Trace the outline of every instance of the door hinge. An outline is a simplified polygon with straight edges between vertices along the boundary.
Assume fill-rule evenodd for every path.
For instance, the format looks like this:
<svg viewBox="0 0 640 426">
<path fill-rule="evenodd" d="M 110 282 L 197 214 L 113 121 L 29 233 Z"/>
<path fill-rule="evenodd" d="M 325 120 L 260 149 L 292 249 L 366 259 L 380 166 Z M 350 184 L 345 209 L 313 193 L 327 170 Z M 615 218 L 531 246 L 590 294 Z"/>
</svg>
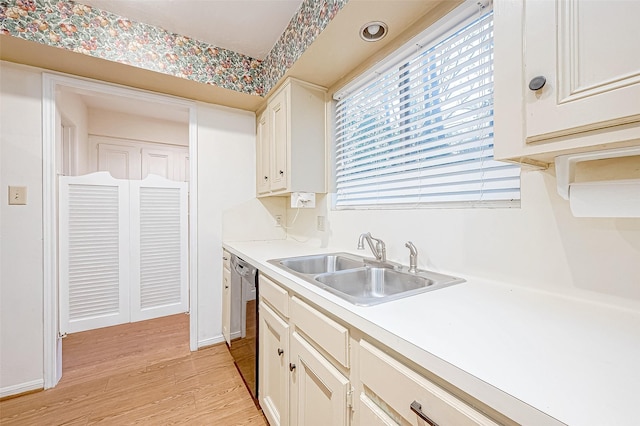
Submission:
<svg viewBox="0 0 640 426">
<path fill-rule="evenodd" d="M 353 388 L 350 388 L 347 392 L 346 398 L 347 400 L 347 407 L 349 408 L 353 408 Z"/>
</svg>

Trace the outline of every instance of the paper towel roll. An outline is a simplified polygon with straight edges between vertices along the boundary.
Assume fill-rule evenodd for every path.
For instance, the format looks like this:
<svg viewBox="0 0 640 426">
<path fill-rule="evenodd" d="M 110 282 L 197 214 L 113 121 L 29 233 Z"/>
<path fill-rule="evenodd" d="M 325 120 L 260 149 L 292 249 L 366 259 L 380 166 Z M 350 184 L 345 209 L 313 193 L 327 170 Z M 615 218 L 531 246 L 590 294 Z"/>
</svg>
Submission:
<svg viewBox="0 0 640 426">
<path fill-rule="evenodd" d="M 591 182 L 573 183 L 569 184 L 569 201 L 571 210 L 574 216 L 579 217 L 640 217 L 640 179 L 624 180 L 598 181 Z"/>
</svg>

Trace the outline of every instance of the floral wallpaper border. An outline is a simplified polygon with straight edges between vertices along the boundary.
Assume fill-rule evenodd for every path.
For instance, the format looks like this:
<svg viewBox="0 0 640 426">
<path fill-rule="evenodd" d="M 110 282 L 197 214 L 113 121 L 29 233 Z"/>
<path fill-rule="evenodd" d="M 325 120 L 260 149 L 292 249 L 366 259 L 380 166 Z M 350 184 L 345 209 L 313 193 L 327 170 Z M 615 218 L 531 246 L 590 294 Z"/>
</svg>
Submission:
<svg viewBox="0 0 640 426">
<path fill-rule="evenodd" d="M 286 72 L 300 57 L 342 8 L 347 4 L 349 0 L 304 0 L 300 7 L 272 49 L 267 55 L 262 63 L 265 88 L 270 89 L 277 84 L 280 79 Z"/>
<path fill-rule="evenodd" d="M 153 26 L 135 21 L 95 8 L 71 1 L 39 0 L 1 0 L 0 5 L 0 35 L 19 38 L 141 68 L 253 95 L 264 96 L 279 80 L 349 0 L 304 0 L 300 7 L 275 45 L 263 61 Z"/>
</svg>

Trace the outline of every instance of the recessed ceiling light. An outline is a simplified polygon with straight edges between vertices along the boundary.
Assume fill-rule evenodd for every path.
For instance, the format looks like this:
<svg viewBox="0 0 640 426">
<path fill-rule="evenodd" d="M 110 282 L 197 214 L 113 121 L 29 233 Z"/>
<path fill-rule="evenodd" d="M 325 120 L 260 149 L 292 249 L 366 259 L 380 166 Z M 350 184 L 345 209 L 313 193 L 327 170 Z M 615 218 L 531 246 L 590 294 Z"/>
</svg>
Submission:
<svg viewBox="0 0 640 426">
<path fill-rule="evenodd" d="M 387 25 L 383 22 L 379 21 L 374 21 L 366 24 L 361 27 L 360 32 L 360 37 L 364 40 L 370 42 L 378 41 L 384 37 L 387 33 L 388 29 Z"/>
</svg>

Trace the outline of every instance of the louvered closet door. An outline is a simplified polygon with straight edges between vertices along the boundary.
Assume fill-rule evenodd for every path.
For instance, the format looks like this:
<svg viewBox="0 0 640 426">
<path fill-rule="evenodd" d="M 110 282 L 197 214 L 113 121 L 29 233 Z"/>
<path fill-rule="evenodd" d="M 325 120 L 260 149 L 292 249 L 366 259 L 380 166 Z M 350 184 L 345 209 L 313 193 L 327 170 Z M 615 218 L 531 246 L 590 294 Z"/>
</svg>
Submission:
<svg viewBox="0 0 640 426">
<path fill-rule="evenodd" d="M 129 194 L 127 181 L 114 179 L 106 171 L 80 177 L 60 177 L 59 221 L 60 313 L 60 331 L 64 334 L 129 322 Z"/>
<path fill-rule="evenodd" d="M 137 321 L 184 312 L 188 312 L 188 228 L 187 205 L 188 183 L 172 181 L 150 174 L 146 179 L 139 181 L 131 181 L 131 267 L 131 321 Z"/>
</svg>

